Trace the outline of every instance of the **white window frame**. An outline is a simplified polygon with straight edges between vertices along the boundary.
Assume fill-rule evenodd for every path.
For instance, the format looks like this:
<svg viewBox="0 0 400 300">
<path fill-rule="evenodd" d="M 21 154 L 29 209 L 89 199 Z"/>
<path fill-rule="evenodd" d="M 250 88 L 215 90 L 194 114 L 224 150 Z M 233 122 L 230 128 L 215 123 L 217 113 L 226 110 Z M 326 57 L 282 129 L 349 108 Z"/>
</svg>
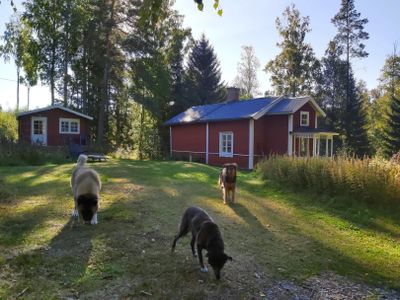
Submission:
<svg viewBox="0 0 400 300">
<path fill-rule="evenodd" d="M 227 131 L 223 132 L 220 132 L 219 135 L 219 157 L 233 157 L 233 153 L 234 135 L 232 131 Z M 231 136 L 231 152 L 229 152 L 223 151 L 224 146 L 223 143 L 223 137 L 224 135 L 229 136 L 227 135 Z M 226 145 L 225 147 L 227 147 Z"/>
<path fill-rule="evenodd" d="M 59 134 L 80 134 L 80 119 L 70 118 L 59 118 Z M 77 132 L 72 132 L 71 129 L 71 123 L 73 122 L 77 122 L 78 125 Z M 62 122 L 68 122 L 68 131 L 62 131 L 62 125 L 61 127 Z"/>
<path fill-rule="evenodd" d="M 309 112 L 305 111 L 301 111 L 300 114 L 300 126 L 309 126 Z M 303 115 L 306 115 L 307 117 L 307 122 L 305 123 L 301 122 L 303 121 Z"/>
</svg>

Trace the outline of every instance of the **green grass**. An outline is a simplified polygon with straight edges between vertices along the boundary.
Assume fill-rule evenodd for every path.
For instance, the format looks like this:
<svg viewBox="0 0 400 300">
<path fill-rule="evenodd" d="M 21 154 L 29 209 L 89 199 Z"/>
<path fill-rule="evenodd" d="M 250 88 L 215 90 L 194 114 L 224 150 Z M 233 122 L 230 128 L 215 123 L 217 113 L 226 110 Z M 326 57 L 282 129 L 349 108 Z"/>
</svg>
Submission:
<svg viewBox="0 0 400 300">
<path fill-rule="evenodd" d="M 17 167 L 0 167 L 0 299 L 14 298 L 24 290 L 23 297 L 32 299 L 85 298 L 146 298 L 149 292 L 154 298 L 165 299 L 227 298 L 245 299 L 256 297 L 276 280 L 288 279 L 301 282 L 307 278 L 329 270 L 349 277 L 353 280 L 366 282 L 373 285 L 400 288 L 400 225 L 396 212 L 372 208 L 360 202 L 349 205 L 331 197 L 286 191 L 268 182 L 261 182 L 256 173 L 240 172 L 238 180 L 237 204 L 224 205 L 217 184 L 219 169 L 194 163 L 112 160 L 105 163 L 97 163 L 92 165 L 101 175 L 103 187 L 98 226 L 85 226 L 70 218 L 73 202 L 69 184 L 73 164 Z M 188 205 L 198 205 L 208 211 L 221 228 L 226 246 L 226 252 L 234 258 L 234 262 L 228 262 L 223 271 L 223 279 L 218 283 L 211 274 L 200 273 L 197 261 L 191 257 L 188 236 L 178 242 L 175 254 L 170 254 L 170 246 L 182 213 Z"/>
</svg>

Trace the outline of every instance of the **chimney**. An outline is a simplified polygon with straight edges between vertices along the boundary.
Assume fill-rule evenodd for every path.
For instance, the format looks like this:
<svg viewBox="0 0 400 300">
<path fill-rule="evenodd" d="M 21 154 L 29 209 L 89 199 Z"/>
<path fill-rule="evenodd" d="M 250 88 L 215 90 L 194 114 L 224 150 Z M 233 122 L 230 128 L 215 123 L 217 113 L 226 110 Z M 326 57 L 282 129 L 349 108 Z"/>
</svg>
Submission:
<svg viewBox="0 0 400 300">
<path fill-rule="evenodd" d="M 240 88 L 232 87 L 228 87 L 227 90 L 227 95 L 226 102 L 236 101 L 239 100 L 240 90 Z"/>
</svg>

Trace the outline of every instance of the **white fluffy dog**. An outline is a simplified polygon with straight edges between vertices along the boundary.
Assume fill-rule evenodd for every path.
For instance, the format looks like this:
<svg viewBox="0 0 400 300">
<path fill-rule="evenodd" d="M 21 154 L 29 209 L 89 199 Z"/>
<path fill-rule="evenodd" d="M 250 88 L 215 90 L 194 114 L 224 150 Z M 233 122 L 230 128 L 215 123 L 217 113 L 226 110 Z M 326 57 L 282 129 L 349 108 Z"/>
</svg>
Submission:
<svg viewBox="0 0 400 300">
<path fill-rule="evenodd" d="M 86 155 L 81 154 L 77 161 L 77 165 L 72 174 L 71 181 L 71 186 L 74 198 L 74 202 L 75 206 L 72 214 L 74 217 L 83 218 L 84 223 L 97 224 L 98 222 L 97 214 L 100 197 L 101 183 L 98 173 L 92 169 L 85 166 L 88 158 Z"/>
</svg>

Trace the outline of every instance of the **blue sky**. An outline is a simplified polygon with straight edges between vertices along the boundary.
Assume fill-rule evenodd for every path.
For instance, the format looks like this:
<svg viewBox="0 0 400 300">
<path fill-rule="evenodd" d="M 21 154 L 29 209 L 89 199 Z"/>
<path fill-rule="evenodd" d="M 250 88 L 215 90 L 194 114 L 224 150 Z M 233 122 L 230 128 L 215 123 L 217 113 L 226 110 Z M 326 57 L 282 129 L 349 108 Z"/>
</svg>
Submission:
<svg viewBox="0 0 400 300">
<path fill-rule="evenodd" d="M 269 79 L 262 69 L 268 61 L 272 59 L 279 53 L 279 49 L 276 45 L 280 40 L 275 27 L 275 18 L 280 16 L 285 8 L 293 2 L 299 10 L 302 16 L 310 16 L 311 31 L 306 38 L 313 48 L 318 58 L 323 56 L 328 43 L 336 33 L 336 29 L 330 21 L 340 8 L 340 0 L 241 0 L 220 0 L 220 5 L 224 12 L 222 17 L 218 16 L 212 6 L 214 0 L 204 0 L 205 6 L 203 12 L 199 12 L 192 0 L 177 0 L 175 6 L 178 11 L 185 16 L 184 25 L 192 28 L 193 37 L 197 38 L 204 32 L 213 45 L 221 65 L 222 79 L 230 85 L 236 75 L 236 68 L 239 60 L 242 45 L 252 45 L 261 64 L 258 76 L 262 92 L 267 89 L 271 89 Z M 376 87 L 385 58 L 393 51 L 393 45 L 396 41 L 400 45 L 400 0 L 356 0 L 355 5 L 361 16 L 370 19 L 365 29 L 370 35 L 370 39 L 365 42 L 369 56 L 361 60 L 354 60 L 353 65 L 357 79 L 365 80 L 368 88 Z M 16 101 L 16 83 L 0 79 L 0 105 L 4 108 L 14 108 Z M 48 105 L 50 101 L 48 87 L 41 86 L 31 89 L 31 108 Z M 1 1 L 0 8 L 0 32 L 4 32 L 4 23 L 8 21 L 12 13 L 7 1 Z M 1 60 L 0 65 L 0 78 L 16 79 L 15 67 L 11 64 L 4 64 Z M 21 104 L 26 105 L 26 89 L 22 86 L 21 93 Z"/>
</svg>

